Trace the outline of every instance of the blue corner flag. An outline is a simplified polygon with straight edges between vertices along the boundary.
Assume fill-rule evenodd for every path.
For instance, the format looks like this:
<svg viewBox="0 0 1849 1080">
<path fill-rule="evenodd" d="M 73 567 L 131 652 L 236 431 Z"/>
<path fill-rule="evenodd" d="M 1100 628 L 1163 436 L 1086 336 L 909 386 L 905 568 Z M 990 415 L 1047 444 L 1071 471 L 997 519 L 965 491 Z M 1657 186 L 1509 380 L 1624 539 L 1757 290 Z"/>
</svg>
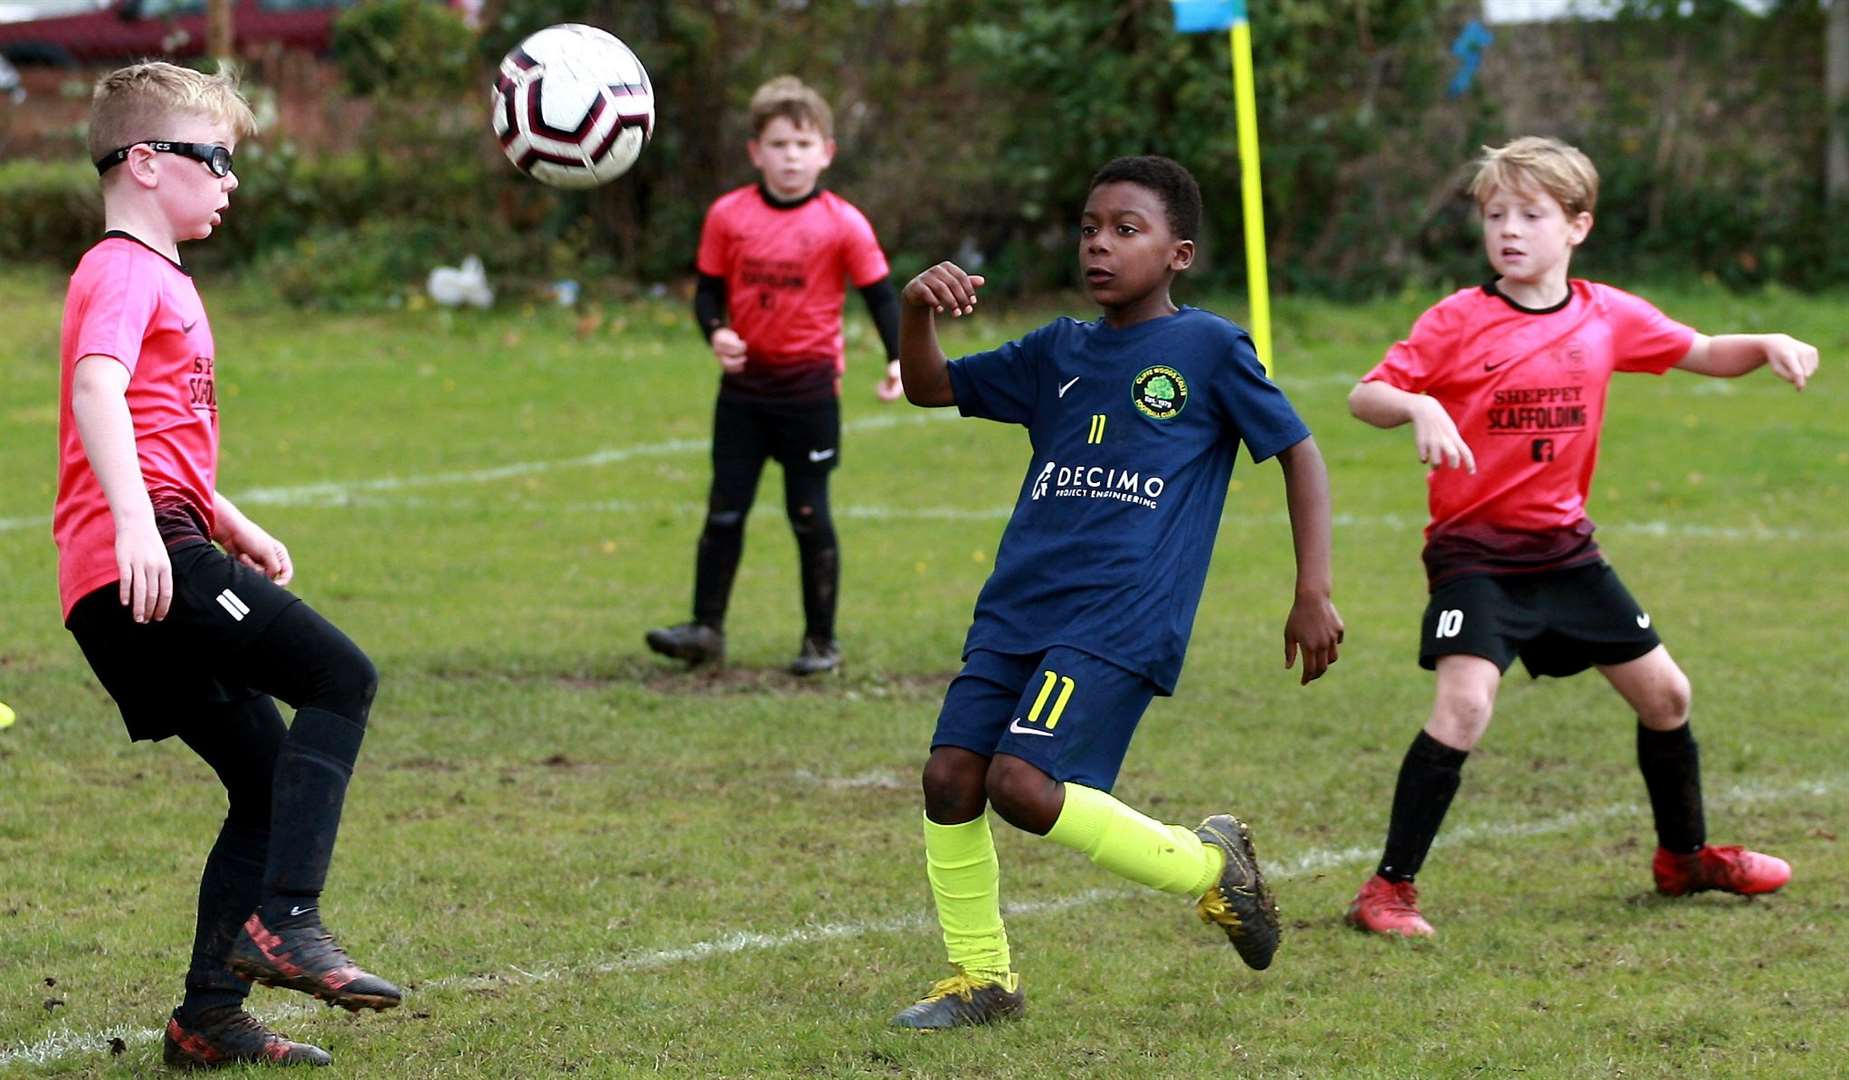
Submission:
<svg viewBox="0 0 1849 1080">
<path fill-rule="evenodd" d="M 1246 0 L 1171 0 L 1176 20 L 1176 30 L 1181 33 L 1195 33 L 1227 30 L 1237 22 L 1246 21 Z"/>
<path fill-rule="evenodd" d="M 1460 66 L 1447 88 L 1447 97 L 1457 98 L 1467 91 L 1475 77 L 1483 52 L 1494 41 L 1494 34 L 1488 30 L 1477 20 L 1472 20 L 1467 23 L 1451 46 L 1451 52 L 1460 61 Z"/>
</svg>

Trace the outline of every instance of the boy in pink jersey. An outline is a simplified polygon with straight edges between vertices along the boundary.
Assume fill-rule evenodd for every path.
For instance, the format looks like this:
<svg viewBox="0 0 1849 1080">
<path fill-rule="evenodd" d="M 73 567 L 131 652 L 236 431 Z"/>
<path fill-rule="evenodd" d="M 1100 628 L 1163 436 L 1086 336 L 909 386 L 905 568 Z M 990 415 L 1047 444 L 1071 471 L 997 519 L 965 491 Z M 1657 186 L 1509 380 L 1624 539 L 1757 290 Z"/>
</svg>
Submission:
<svg viewBox="0 0 1849 1080">
<path fill-rule="evenodd" d="M 106 231 L 70 278 L 61 337 L 60 470 L 53 524 L 64 620 L 136 740 L 177 736 L 215 771 L 226 790 L 229 809 L 202 870 L 194 944 L 182 1002 L 167 1022 L 163 1055 L 167 1064 L 194 1069 L 238 1062 L 327 1064 L 330 1055 L 272 1032 L 242 1009 L 252 981 L 292 988 L 353 1010 L 398 1005 L 399 988 L 358 968 L 321 926 L 318 909 L 346 790 L 376 687 L 376 673 L 364 652 L 285 588 L 294 571 L 288 550 L 217 491 L 218 426 L 214 341 L 198 293 L 179 260 L 178 243 L 208 237 L 238 186 L 231 152 L 257 125 L 232 79 L 156 62 L 122 68 L 98 82 L 90 115 L 89 149 L 101 177 Z M 272 697 L 296 707 L 294 723 L 285 726 Z"/>
<path fill-rule="evenodd" d="M 1377 428 L 1412 424 L 1419 460 L 1427 464 L 1431 520 L 1423 556 L 1432 592 L 1423 619 L 1420 664 L 1437 675 L 1432 717 L 1403 758 L 1383 858 L 1348 910 L 1347 921 L 1365 931 L 1406 936 L 1434 934 L 1419 911 L 1413 883 L 1460 782 L 1461 765 L 1488 726 L 1501 677 L 1519 655 L 1531 676 L 1568 676 L 1595 666 L 1638 714 L 1637 751 L 1660 840 L 1652 868 L 1658 891 L 1671 896 L 1712 889 L 1746 895 L 1775 891 L 1790 879 L 1785 861 L 1740 848 L 1707 845 L 1696 745 L 1689 728 L 1690 685 L 1643 611 L 1600 555 L 1585 511 L 1610 376 L 1615 372 L 1662 373 L 1672 368 L 1718 377 L 1740 376 L 1765 365 L 1801 391 L 1819 363 L 1817 349 L 1782 334 L 1704 336 L 1618 289 L 1567 277 L 1570 257 L 1592 228 L 1599 177 L 1583 153 L 1554 139 L 1527 137 L 1485 152 L 1470 189 L 1481 210 L 1486 253 L 1497 276 L 1484 286 L 1458 292 L 1428 310 L 1349 395 L 1352 414 Z"/>
<path fill-rule="evenodd" d="M 828 474 L 840 463 L 840 390 L 845 361 L 842 321 L 845 279 L 863 293 L 889 360 L 880 398 L 898 398 L 898 297 L 873 229 L 859 209 L 817 184 L 835 154 L 831 111 L 822 97 L 793 77 L 782 76 L 759 87 L 750 104 L 755 136 L 748 149 L 761 181 L 721 196 L 709 210 L 700 238 L 695 313 L 722 371 L 715 413 L 709 507 L 697 551 L 693 621 L 648 631 L 646 642 L 655 652 L 697 664 L 724 658 L 724 617 L 742 549 L 746 523 L 766 459 L 776 458 L 785 473 L 785 507 L 799 550 L 805 629 L 791 672 L 803 676 L 833 671 L 841 659 L 834 633 L 840 560 L 828 502 Z"/>
</svg>

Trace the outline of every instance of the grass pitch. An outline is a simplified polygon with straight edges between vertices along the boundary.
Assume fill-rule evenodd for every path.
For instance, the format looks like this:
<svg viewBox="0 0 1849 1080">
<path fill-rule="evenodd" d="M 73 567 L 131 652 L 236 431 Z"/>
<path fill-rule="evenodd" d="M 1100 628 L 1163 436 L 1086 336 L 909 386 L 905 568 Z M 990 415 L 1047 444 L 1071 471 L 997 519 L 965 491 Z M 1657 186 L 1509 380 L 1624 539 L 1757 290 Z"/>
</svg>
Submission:
<svg viewBox="0 0 1849 1080">
<path fill-rule="evenodd" d="M 1332 674 L 1306 690 L 1281 665 L 1292 561 L 1277 466 L 1240 463 L 1180 691 L 1151 709 L 1128 758 L 1118 794 L 1156 816 L 1185 823 L 1227 808 L 1248 817 L 1287 919 L 1277 964 L 1252 974 L 1183 901 L 1127 886 L 1065 850 L 997 826 L 1009 927 L 1031 1006 L 1023 1024 L 922 1037 L 886 1029 L 886 1018 L 945 972 L 922 866 L 917 778 L 941 695 L 1029 454 L 1022 431 L 874 401 L 871 329 L 854 322 L 836 515 L 843 551 L 844 677 L 801 685 L 780 672 L 800 633 L 796 559 L 770 469 L 735 593 L 728 670 L 688 674 L 645 653 L 642 630 L 685 617 L 705 483 L 714 368 L 681 306 L 311 318 L 207 280 L 219 348 L 224 490 L 295 553 L 298 591 L 369 649 L 384 675 L 324 906 L 360 962 L 411 988 L 403 1009 L 355 1018 L 260 989 L 251 1008 L 356 1076 L 1200 1076 L 1836 1076 L 1845 1069 L 1849 760 L 1843 741 L 1849 446 L 1849 299 L 1644 289 L 1672 314 L 1710 332 L 1784 329 L 1822 347 L 1825 370 L 1802 396 L 1763 372 L 1731 383 L 1684 375 L 1616 379 L 1592 510 L 1605 549 L 1692 677 L 1714 840 L 1751 843 L 1793 861 L 1794 883 L 1771 899 L 1655 897 L 1647 868 L 1653 842 L 1626 709 L 1596 675 L 1537 683 L 1513 674 L 1420 886 L 1440 937 L 1420 945 L 1366 938 L 1340 925 L 1342 909 L 1377 857 L 1397 762 L 1428 709 L 1431 679 L 1415 666 L 1424 488 L 1406 431 L 1381 433 L 1346 418 L 1345 390 L 1435 295 L 1351 308 L 1289 300 L 1278 311 L 1278 375 L 1330 459 L 1336 510 L 1336 597 L 1349 639 Z M 177 743 L 131 745 L 59 620 L 47 516 L 53 494 L 60 275 L 10 273 L 0 379 L 0 695 L 20 716 L 0 737 L 0 1074 L 131 1075 L 158 1068 L 157 1028 L 179 996 L 199 867 L 224 804 L 210 772 Z M 1052 312 L 985 310 L 946 343 L 963 352 L 1016 336 Z"/>
</svg>

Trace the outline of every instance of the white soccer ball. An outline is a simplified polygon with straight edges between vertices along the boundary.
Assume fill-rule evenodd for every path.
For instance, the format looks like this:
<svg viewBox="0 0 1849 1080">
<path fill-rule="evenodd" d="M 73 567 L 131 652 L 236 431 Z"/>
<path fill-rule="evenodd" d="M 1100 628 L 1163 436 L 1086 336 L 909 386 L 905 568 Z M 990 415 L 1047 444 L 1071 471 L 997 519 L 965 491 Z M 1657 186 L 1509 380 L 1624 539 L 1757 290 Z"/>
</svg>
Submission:
<svg viewBox="0 0 1849 1080">
<path fill-rule="evenodd" d="M 580 24 L 557 24 L 534 33 L 504 57 L 492 94 L 492 126 L 509 160 L 522 171 L 551 186 L 573 189 L 591 188 L 618 178 L 634 164 L 653 132 L 655 113 L 654 97 L 647 73 L 634 53 L 618 38 L 599 28 Z"/>
</svg>

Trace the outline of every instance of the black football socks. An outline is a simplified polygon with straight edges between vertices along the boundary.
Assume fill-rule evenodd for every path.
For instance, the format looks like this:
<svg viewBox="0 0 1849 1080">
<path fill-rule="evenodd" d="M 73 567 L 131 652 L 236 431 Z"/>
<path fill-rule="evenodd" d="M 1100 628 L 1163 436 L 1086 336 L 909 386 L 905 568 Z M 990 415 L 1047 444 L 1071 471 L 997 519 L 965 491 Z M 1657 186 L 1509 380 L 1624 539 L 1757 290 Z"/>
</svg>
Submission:
<svg viewBox="0 0 1849 1080">
<path fill-rule="evenodd" d="M 742 554 L 747 511 L 711 511 L 697 545 L 694 617 L 696 622 L 711 629 L 722 630 L 732 588 Z"/>
<path fill-rule="evenodd" d="M 201 875 L 196 931 L 181 1010 L 183 1018 L 192 1021 L 210 1009 L 240 1005 L 248 994 L 250 983 L 230 971 L 227 960 L 236 935 L 261 898 L 269 832 L 267 827 L 253 827 L 225 822 Z"/>
<path fill-rule="evenodd" d="M 1418 873 L 1461 782 L 1461 769 L 1469 752 L 1444 745 L 1422 729 L 1413 741 L 1402 762 L 1393 799 L 1387 841 L 1378 874 L 1392 881 L 1411 881 Z"/>
<path fill-rule="evenodd" d="M 825 522 L 819 528 L 812 525 L 796 527 L 795 534 L 799 550 L 806 638 L 820 642 L 832 641 L 834 636 L 839 574 L 839 554 L 833 527 Z"/>
<path fill-rule="evenodd" d="M 1637 756 L 1649 796 L 1660 846 L 1673 853 L 1684 854 L 1699 850 L 1705 843 L 1705 820 L 1700 778 L 1698 745 L 1692 736 L 1691 726 L 1686 723 L 1671 731 L 1654 731 L 1639 723 L 1637 730 Z"/>
<path fill-rule="evenodd" d="M 274 783 L 271 839 L 265 873 L 266 895 L 259 910 L 264 924 L 274 930 L 312 924 L 319 920 L 318 901 L 330 864 L 347 788 L 365 730 L 365 724 L 320 708 L 299 709 L 278 759 Z"/>
</svg>

